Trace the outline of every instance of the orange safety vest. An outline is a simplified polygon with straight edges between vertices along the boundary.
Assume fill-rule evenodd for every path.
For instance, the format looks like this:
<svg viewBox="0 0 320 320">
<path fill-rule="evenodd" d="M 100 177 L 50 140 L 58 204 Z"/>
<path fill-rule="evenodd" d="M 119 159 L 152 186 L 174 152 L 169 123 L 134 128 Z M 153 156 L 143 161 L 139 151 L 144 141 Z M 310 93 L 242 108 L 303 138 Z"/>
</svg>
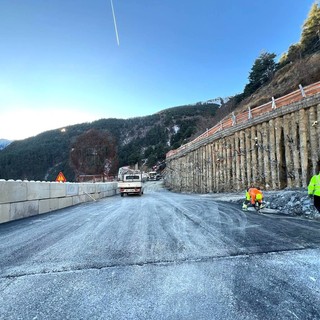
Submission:
<svg viewBox="0 0 320 320">
<path fill-rule="evenodd" d="M 256 200 L 257 201 L 260 203 L 262 202 L 263 196 L 262 191 L 256 188 L 250 188 L 248 191 L 248 192 L 250 196 L 250 198 L 251 204 L 255 204 Z"/>
</svg>

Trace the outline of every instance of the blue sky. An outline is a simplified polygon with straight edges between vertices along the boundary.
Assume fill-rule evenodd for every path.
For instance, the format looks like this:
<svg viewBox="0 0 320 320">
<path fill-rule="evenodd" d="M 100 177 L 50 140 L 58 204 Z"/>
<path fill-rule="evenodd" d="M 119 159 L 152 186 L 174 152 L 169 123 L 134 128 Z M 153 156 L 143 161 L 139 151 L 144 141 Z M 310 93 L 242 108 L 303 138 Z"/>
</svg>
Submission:
<svg viewBox="0 0 320 320">
<path fill-rule="evenodd" d="M 110 0 L 0 0 L 0 138 L 23 139 L 45 131 L 77 123 L 88 122 L 102 118 L 127 118 L 149 115 L 167 108 L 215 98 L 229 96 L 242 92 L 255 59 L 264 51 L 277 53 L 278 57 L 300 39 L 301 29 L 314 0 L 186 0 L 113 0 L 120 46 L 117 42 Z"/>
</svg>

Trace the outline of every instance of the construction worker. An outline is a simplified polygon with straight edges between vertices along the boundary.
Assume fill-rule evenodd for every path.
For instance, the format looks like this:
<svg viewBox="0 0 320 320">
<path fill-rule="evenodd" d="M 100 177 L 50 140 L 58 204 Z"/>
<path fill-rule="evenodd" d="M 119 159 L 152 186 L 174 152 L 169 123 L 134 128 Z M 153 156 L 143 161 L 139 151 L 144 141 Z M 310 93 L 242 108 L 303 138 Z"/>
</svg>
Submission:
<svg viewBox="0 0 320 320">
<path fill-rule="evenodd" d="M 308 194 L 310 198 L 313 198 L 315 207 L 318 211 L 320 214 L 320 170 L 319 168 L 318 174 L 312 177 L 308 186 Z"/>
<path fill-rule="evenodd" d="M 254 207 L 258 206 L 259 211 L 263 206 L 262 203 L 263 198 L 263 194 L 261 190 L 252 186 L 246 190 L 245 198 L 246 197 L 245 201 L 243 203 L 242 209 L 246 212 L 248 208 L 248 204 L 250 204 Z"/>
</svg>

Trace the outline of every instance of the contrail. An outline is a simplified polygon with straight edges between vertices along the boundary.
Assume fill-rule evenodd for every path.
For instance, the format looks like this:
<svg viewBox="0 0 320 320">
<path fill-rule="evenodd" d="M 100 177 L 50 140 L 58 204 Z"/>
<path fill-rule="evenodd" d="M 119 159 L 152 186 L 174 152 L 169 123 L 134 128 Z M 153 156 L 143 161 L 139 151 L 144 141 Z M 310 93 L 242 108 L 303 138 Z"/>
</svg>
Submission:
<svg viewBox="0 0 320 320">
<path fill-rule="evenodd" d="M 119 45 L 119 39 L 117 27 L 115 14 L 114 11 L 113 2 L 114 1 L 110 0 L 111 4 L 111 5 L 113 16 L 115 31 L 117 40 L 118 47 Z"/>
</svg>

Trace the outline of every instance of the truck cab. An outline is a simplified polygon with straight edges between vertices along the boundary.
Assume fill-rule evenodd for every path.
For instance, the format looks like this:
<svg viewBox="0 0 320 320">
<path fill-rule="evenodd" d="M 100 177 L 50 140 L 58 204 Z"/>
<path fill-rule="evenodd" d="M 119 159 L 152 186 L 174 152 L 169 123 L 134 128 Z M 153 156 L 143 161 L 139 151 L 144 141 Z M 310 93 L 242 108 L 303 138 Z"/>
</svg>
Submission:
<svg viewBox="0 0 320 320">
<path fill-rule="evenodd" d="M 118 187 L 120 194 L 123 198 L 124 195 L 132 194 L 136 194 L 141 196 L 143 193 L 143 183 L 142 174 L 140 171 L 137 170 L 123 174 L 118 182 Z"/>
</svg>

